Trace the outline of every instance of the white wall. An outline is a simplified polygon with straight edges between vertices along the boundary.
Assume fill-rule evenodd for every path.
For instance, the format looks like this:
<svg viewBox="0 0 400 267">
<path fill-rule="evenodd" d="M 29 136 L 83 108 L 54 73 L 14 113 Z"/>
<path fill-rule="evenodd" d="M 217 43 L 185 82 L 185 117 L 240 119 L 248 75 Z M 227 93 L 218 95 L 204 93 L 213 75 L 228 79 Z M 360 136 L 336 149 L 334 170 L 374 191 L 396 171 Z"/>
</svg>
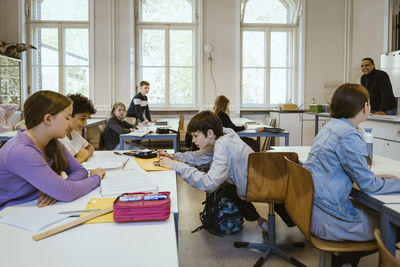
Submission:
<svg viewBox="0 0 400 267">
<path fill-rule="evenodd" d="M 304 92 L 305 105 L 306 109 L 314 96 L 318 102 L 324 103 L 325 98 L 324 89 L 333 89 L 345 80 L 344 48 L 345 32 L 345 11 L 346 1 L 352 2 L 352 15 L 350 59 L 350 82 L 358 82 L 361 74 L 359 69 L 360 59 L 368 56 L 374 58 L 379 67 L 379 54 L 383 51 L 384 1 L 368 0 L 305 0 L 305 7 L 306 17 L 305 21 Z M 98 105 L 110 105 L 117 100 L 129 104 L 131 98 L 134 94 L 134 65 L 133 0 L 94 0 L 94 102 Z M 217 94 L 226 94 L 231 100 L 231 104 L 240 106 L 238 77 L 240 60 L 237 54 L 239 44 L 238 39 L 237 2 L 232 0 L 203 0 L 203 40 L 201 47 L 202 52 L 205 43 L 210 43 L 214 45 L 213 58 L 213 73 L 216 80 Z M 19 33 L 18 7 L 23 0 L 0 0 L 0 40 L 17 41 L 21 40 Z M 202 92 L 199 105 L 211 105 L 215 98 L 215 94 L 209 70 L 208 55 L 201 53 L 203 62 Z"/>
</svg>

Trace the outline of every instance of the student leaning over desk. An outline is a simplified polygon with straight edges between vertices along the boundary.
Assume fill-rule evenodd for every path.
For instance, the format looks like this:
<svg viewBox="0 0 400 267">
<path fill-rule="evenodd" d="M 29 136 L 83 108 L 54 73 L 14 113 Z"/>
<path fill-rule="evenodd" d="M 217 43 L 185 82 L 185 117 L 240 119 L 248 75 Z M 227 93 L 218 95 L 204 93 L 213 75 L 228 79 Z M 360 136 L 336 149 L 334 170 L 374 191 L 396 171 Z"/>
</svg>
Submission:
<svg viewBox="0 0 400 267">
<path fill-rule="evenodd" d="M 24 105 L 24 114 L 27 130 L 21 130 L 0 149 L 0 209 L 10 205 L 14 205 L 38 199 L 38 206 L 41 207 L 53 204 L 57 201 L 71 201 L 86 194 L 98 186 L 105 173 L 101 168 L 91 171 L 89 178 L 85 168 L 59 143 L 57 139 L 65 137 L 72 111 L 72 107 L 70 99 L 58 93 L 51 91 L 39 91 L 28 98 Z M 69 176 L 65 180 L 60 176 L 63 171 Z"/>
<path fill-rule="evenodd" d="M 171 155 L 165 152 L 159 152 L 160 156 L 160 166 L 167 167 L 176 170 L 181 176 L 185 180 L 192 186 L 200 190 L 211 192 L 215 191 L 225 181 L 236 186 L 235 192 L 229 192 L 230 196 L 235 203 L 246 220 L 253 221 L 257 220 L 262 229 L 266 232 L 266 219 L 260 216 L 251 202 L 246 201 L 248 157 L 248 155 L 254 151 L 245 143 L 240 138 L 232 129 L 222 127 L 221 119 L 211 111 L 203 111 L 193 117 L 190 121 L 187 127 L 188 131 L 193 137 L 193 142 L 201 149 L 198 151 L 193 151 Z M 286 210 L 276 210 L 288 226 L 294 226 L 294 224 L 287 215 Z M 210 170 L 206 173 L 188 165 L 189 164 L 197 166 L 211 163 Z M 171 160 L 173 159 L 184 162 L 183 163 Z"/>
<path fill-rule="evenodd" d="M 80 94 L 71 94 L 67 95 L 73 102 L 72 116 L 69 122 L 69 126 L 65 137 L 59 140 L 65 147 L 69 153 L 77 159 L 81 163 L 86 161 L 93 155 L 94 151 L 94 147 L 87 141 L 82 137 L 81 133 L 84 127 L 87 123 L 87 120 L 91 115 L 96 113 L 96 110 L 93 105 L 91 101 L 86 97 Z"/>
<path fill-rule="evenodd" d="M 394 176 L 386 175 L 375 175 L 369 168 L 367 162 L 368 155 L 363 135 L 358 128 L 359 124 L 367 119 L 370 112 L 369 93 L 363 86 L 356 84 L 342 84 L 333 94 L 330 106 L 330 114 L 331 120 L 323 127 L 314 140 L 305 167 L 311 172 L 314 183 L 314 201 L 311 230 L 314 235 L 327 240 L 340 241 L 346 240 L 353 241 L 365 241 L 374 239 L 373 229 L 379 226 L 378 217 L 368 209 L 351 200 L 349 196 L 354 182 L 359 186 L 360 190 L 368 193 L 377 194 L 400 192 L 400 180 Z"/>
</svg>

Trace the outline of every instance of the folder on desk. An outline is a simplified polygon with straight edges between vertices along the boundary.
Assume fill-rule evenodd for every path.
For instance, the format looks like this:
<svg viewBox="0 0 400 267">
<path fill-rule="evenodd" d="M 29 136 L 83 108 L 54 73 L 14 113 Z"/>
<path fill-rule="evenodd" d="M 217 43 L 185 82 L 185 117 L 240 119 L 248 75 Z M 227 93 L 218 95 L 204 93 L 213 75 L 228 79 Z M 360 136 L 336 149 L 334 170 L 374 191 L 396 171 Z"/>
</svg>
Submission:
<svg viewBox="0 0 400 267">
<path fill-rule="evenodd" d="M 171 169 L 159 166 L 154 165 L 153 161 L 157 161 L 159 160 L 158 156 L 157 158 L 145 159 L 138 158 L 134 158 L 140 166 L 142 168 L 146 171 L 164 171 L 171 170 Z"/>
<path fill-rule="evenodd" d="M 108 207 L 113 206 L 113 205 L 115 198 L 91 198 L 85 209 L 89 210 L 90 209 L 103 209 Z M 104 215 L 95 218 L 86 222 L 87 223 L 107 223 L 114 222 L 113 216 L 113 212 L 111 212 Z M 84 212 L 79 216 L 81 217 L 91 213 L 92 212 Z"/>
</svg>

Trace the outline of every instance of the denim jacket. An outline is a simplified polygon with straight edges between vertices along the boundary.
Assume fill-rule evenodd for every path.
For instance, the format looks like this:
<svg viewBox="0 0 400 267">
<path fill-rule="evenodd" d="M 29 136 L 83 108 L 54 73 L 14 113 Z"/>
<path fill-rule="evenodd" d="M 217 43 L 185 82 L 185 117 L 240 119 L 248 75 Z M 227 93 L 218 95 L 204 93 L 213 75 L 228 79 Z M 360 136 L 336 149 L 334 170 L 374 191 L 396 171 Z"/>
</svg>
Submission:
<svg viewBox="0 0 400 267">
<path fill-rule="evenodd" d="M 363 192 L 374 194 L 382 194 L 396 192 L 400 192 L 400 180 L 392 178 L 375 177 L 374 173 L 369 170 L 366 159 L 367 155 L 367 151 L 365 142 L 362 133 L 351 124 L 348 120 L 343 118 L 339 119 L 332 118 L 323 128 L 314 140 L 307 160 L 305 166 L 312 174 L 314 185 L 314 204 L 327 213 L 340 219 L 351 222 L 360 222 L 361 220 L 357 210 L 354 207 L 349 197 L 354 181 Z"/>
</svg>

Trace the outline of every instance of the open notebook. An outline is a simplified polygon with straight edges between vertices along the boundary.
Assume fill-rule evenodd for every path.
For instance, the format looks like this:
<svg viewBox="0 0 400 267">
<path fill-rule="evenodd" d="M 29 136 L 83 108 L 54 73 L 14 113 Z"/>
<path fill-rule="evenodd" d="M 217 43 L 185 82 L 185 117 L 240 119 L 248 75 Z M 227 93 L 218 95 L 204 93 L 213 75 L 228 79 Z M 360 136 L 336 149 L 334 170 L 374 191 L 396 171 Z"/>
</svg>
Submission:
<svg viewBox="0 0 400 267">
<path fill-rule="evenodd" d="M 101 182 L 101 196 L 115 196 L 119 195 L 123 193 L 135 192 L 150 191 L 157 191 L 158 187 L 153 177 L 144 171 L 132 170 L 115 170 L 117 171 L 107 172 L 105 176 Z"/>
<path fill-rule="evenodd" d="M 95 169 L 99 167 L 103 169 L 118 169 L 125 165 L 126 163 L 129 159 L 128 157 L 116 156 L 118 157 L 110 157 L 105 160 L 104 158 L 95 156 L 88 161 L 81 164 L 88 170 L 92 170 Z"/>
</svg>

